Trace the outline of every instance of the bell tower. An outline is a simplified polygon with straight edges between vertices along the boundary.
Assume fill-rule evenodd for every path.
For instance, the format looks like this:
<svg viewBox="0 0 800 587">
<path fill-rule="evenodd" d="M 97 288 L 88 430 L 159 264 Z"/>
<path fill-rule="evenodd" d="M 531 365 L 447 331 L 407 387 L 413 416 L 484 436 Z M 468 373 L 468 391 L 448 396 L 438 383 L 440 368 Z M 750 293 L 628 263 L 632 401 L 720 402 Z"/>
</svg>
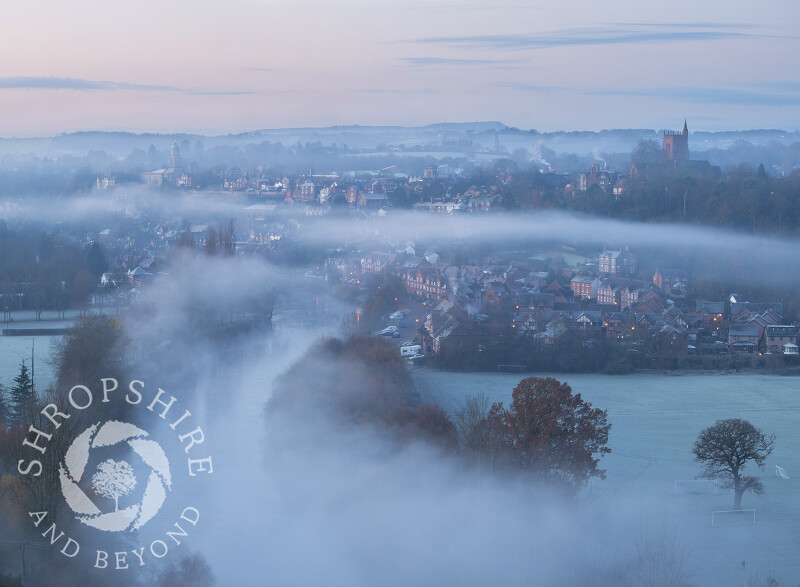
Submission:
<svg viewBox="0 0 800 587">
<path fill-rule="evenodd" d="M 688 127 L 686 119 L 682 132 L 672 131 L 665 131 L 663 136 L 662 157 L 664 161 L 689 161 L 688 136 Z"/>
</svg>

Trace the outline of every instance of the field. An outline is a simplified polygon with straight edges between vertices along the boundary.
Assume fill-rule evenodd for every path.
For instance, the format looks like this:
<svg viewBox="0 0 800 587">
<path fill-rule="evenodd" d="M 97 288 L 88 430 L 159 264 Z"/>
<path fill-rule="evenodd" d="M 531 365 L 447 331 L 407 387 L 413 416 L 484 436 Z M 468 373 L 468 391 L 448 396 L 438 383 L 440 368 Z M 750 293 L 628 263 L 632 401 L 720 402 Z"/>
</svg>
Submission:
<svg viewBox="0 0 800 587">
<path fill-rule="evenodd" d="M 13 378 L 19 374 L 20 364 L 23 359 L 30 370 L 31 364 L 31 355 L 33 349 L 35 361 L 35 378 L 34 382 L 37 390 L 43 389 L 52 382 L 54 374 L 53 364 L 51 364 L 52 354 L 51 343 L 59 336 L 0 336 L 0 384 L 8 386 L 13 385 Z"/>
<path fill-rule="evenodd" d="M 603 507 L 615 508 L 635 526 L 657 528 L 666 525 L 675 528 L 679 539 L 687 549 L 693 585 L 743 585 L 748 578 L 758 576 L 763 581 L 770 573 L 789 586 L 800 582 L 800 496 L 797 491 L 800 480 L 800 380 L 792 377 L 746 375 L 702 375 L 680 376 L 640 375 L 620 377 L 588 375 L 555 375 L 593 405 L 607 410 L 612 427 L 609 444 L 613 451 L 600 462 L 608 471 L 606 480 L 594 483 L 588 497 Z M 733 494 L 674 495 L 674 481 L 694 479 L 700 470 L 690 451 L 698 432 L 719 419 L 735 417 L 745 418 L 766 433 L 776 434 L 775 448 L 760 475 L 767 491 L 763 496 L 745 495 L 742 508 L 756 508 L 756 525 L 730 522 L 711 528 L 711 512 L 731 509 Z M 424 401 L 438 403 L 452 414 L 469 394 L 486 393 L 492 401 L 510 402 L 511 391 L 522 375 L 508 374 L 459 374 L 420 370 L 413 375 Z M 783 467 L 790 480 L 775 476 L 776 465 Z M 740 568 L 744 559 L 746 570 Z"/>
</svg>

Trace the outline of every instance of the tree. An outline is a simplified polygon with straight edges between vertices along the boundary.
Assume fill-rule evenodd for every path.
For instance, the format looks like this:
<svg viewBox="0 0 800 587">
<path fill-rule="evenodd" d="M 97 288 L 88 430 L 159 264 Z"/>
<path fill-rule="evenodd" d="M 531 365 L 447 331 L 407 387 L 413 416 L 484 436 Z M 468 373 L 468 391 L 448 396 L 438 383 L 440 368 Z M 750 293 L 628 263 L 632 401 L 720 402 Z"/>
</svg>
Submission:
<svg viewBox="0 0 800 587">
<path fill-rule="evenodd" d="M 632 152 L 631 157 L 632 163 L 636 165 L 640 171 L 643 171 L 660 165 L 662 158 L 661 148 L 655 140 L 641 140 Z"/>
<path fill-rule="evenodd" d="M 605 471 L 598 468 L 599 458 L 612 451 L 606 445 L 611 425 L 607 423 L 607 412 L 593 407 L 578 394 L 573 394 L 569 385 L 552 378 L 529 377 L 522 380 L 513 390 L 511 408 L 505 410 L 500 402 L 493 405 L 488 417 L 491 429 L 502 431 L 511 456 L 511 463 L 518 468 L 529 472 L 532 480 L 551 482 L 574 491 L 584 486 L 591 477 L 605 478 Z"/>
<path fill-rule="evenodd" d="M 476 429 L 482 420 L 486 418 L 489 410 L 489 397 L 484 393 L 466 396 L 465 404 L 456 414 L 455 424 L 457 431 L 459 444 L 462 450 L 466 453 L 472 453 L 471 440 Z"/>
<path fill-rule="evenodd" d="M 213 587 L 216 582 L 214 575 L 209 565 L 201 555 L 196 553 L 190 553 L 181 558 L 178 565 L 172 562 L 159 574 L 157 585 L 160 587 Z"/>
<path fill-rule="evenodd" d="M 21 365 L 19 374 L 13 379 L 14 383 L 10 391 L 10 425 L 19 425 L 31 422 L 36 412 L 36 397 L 28 369 L 23 359 Z"/>
<path fill-rule="evenodd" d="M 125 379 L 129 356 L 129 340 L 119 320 L 105 316 L 89 316 L 78 321 L 54 344 L 55 350 L 53 359 L 56 366 L 56 388 L 61 391 L 68 390 L 77 383 L 98 380 L 104 377 L 114 377 L 120 380 Z M 107 407 L 103 413 L 108 413 Z"/>
<path fill-rule="evenodd" d="M 233 219 L 231 219 L 226 227 L 220 227 L 218 234 L 219 244 L 219 248 L 223 256 L 229 257 L 234 255 L 236 251 L 236 244 L 235 227 Z"/>
<path fill-rule="evenodd" d="M 6 395 L 7 391 L 4 385 L 0 384 L 0 426 L 4 426 L 8 424 L 10 419 L 9 416 L 9 407 L 6 400 Z"/>
<path fill-rule="evenodd" d="M 100 245 L 98 242 L 94 242 L 88 250 L 86 262 L 88 269 L 93 277 L 98 278 L 108 270 L 108 264 Z"/>
<path fill-rule="evenodd" d="M 187 230 L 182 232 L 179 238 L 177 245 L 179 248 L 192 249 L 194 248 L 195 244 L 194 238 L 191 232 Z"/>
<path fill-rule="evenodd" d="M 412 202 L 408 195 L 406 188 L 402 186 L 397 186 L 389 195 L 389 199 L 393 207 L 398 208 L 410 208 L 412 203 Z"/>
<path fill-rule="evenodd" d="M 448 452 L 455 452 L 458 446 L 457 430 L 453 422 L 441 407 L 427 403 L 423 403 L 417 409 L 406 431 L 407 437 L 421 439 Z"/>
<path fill-rule="evenodd" d="M 764 493 L 764 486 L 758 478 L 741 474 L 750 460 L 763 470 L 766 457 L 771 454 L 775 435 L 766 436 L 748 421 L 736 418 L 717 421 L 714 425 L 701 431 L 692 449 L 695 459 L 703 464 L 704 468 L 701 474 L 703 478 L 722 480 L 724 488 L 734 488 L 734 510 L 740 510 L 742 497 L 747 490 L 759 495 Z"/>
<path fill-rule="evenodd" d="M 115 511 L 119 510 L 118 501 L 120 497 L 129 493 L 135 488 L 136 480 L 133 470 L 130 464 L 125 461 L 115 461 L 111 458 L 99 464 L 97 468 L 98 472 L 92 477 L 92 487 L 95 493 L 107 498 L 113 499 L 115 503 Z"/>
<path fill-rule="evenodd" d="M 206 233 L 205 248 L 205 254 L 208 256 L 215 256 L 218 251 L 218 240 L 217 233 L 214 228 L 209 228 Z"/>
</svg>

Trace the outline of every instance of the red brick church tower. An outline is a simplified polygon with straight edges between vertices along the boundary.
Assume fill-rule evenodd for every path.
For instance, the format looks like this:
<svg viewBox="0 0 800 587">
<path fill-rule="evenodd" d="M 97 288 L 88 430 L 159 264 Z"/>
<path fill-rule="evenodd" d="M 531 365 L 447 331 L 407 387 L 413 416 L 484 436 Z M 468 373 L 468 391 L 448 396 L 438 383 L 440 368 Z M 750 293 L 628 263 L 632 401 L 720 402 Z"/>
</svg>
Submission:
<svg viewBox="0 0 800 587">
<path fill-rule="evenodd" d="M 665 161 L 689 160 L 688 137 L 688 127 L 685 120 L 683 132 L 671 131 L 665 131 L 663 138 L 662 156 Z"/>
</svg>

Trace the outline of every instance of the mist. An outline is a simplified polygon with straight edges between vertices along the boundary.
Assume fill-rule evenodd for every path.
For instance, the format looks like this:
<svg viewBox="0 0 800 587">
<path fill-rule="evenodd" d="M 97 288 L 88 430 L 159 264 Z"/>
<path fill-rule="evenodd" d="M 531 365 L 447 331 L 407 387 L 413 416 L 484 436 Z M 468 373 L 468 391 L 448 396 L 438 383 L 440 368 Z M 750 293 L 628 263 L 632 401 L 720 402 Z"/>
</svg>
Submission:
<svg viewBox="0 0 800 587">
<path fill-rule="evenodd" d="M 599 505 L 590 498 L 576 504 L 547 490 L 503 481 L 465 467 L 455 459 L 419 442 L 400 447 L 392 436 L 370 428 L 342 428 L 336 415 L 312 409 L 302 418 L 290 410 L 267 410 L 273 382 L 321 334 L 334 328 L 284 328 L 276 335 L 281 341 L 255 353 L 242 350 L 240 360 L 219 364 L 219 348 L 192 343 L 191 357 L 171 355 L 171 364 L 203 364 L 194 400 L 213 445 L 215 476 L 204 492 L 190 496 L 205 518 L 188 545 L 205 556 L 221 584 L 344 585 L 530 584 L 531 576 L 545 584 L 624 584 L 637 573 L 636 543 L 641 540 L 646 526 L 639 515 L 644 506 L 623 495 Z M 325 382 L 314 376 L 319 364 L 303 384 L 325 388 Z M 666 520 L 657 514 L 649 523 L 656 528 L 666 527 Z M 257 336 L 244 343 L 243 348 L 259 344 Z"/>
<path fill-rule="evenodd" d="M 219 584 L 342 585 L 530 585 L 637 585 L 652 566 L 641 552 L 647 541 L 669 551 L 668 569 L 690 584 L 695 561 L 685 554 L 685 545 L 695 539 L 678 531 L 656 496 L 641 496 L 634 490 L 609 493 L 597 479 L 575 500 L 522 478 L 496 477 L 420 441 L 401 443 L 391 432 L 368 426 L 344 427 L 335 413 L 316 408 L 303 415 L 269 404 L 277 381 L 321 337 L 341 335 L 342 321 L 354 308 L 333 294 L 329 285 L 298 267 L 279 265 L 253 256 L 209 256 L 196 247 L 178 252 L 121 318 L 141 378 L 174 394 L 205 432 L 207 453 L 214 455 L 214 472 L 200 484 L 176 485 L 175 493 L 202 513 L 200 521 L 179 552 L 198 552 L 209 564 Z M 786 268 L 796 265 L 800 242 L 682 224 L 638 224 L 555 212 L 450 216 L 394 211 L 383 216 L 306 218 L 299 210 L 286 210 L 256 221 L 242 213 L 242 204 L 199 194 L 172 198 L 135 189 L 111 199 L 99 192 L 80 199 L 41 198 L 36 205 L 18 207 L 8 217 L 11 222 L 99 226 L 119 217 L 175 217 L 211 225 L 233 219 L 239 236 L 258 225 L 285 225 L 284 240 L 313 251 L 312 258 L 322 260 L 344 252 L 368 254 L 374 250 L 400 250 L 412 241 L 421 252 L 463 251 L 468 259 L 543 251 L 550 255 L 630 247 L 649 261 L 702 267 L 707 279 L 725 278 L 729 283 L 763 281 L 778 287 L 797 287 L 800 277 Z M 270 318 L 232 336 L 219 326 L 218 316 L 226 323 L 262 310 L 266 299 L 270 305 Z M 300 384 L 325 390 L 331 383 L 317 376 L 325 370 L 320 358 Z M 168 434 L 155 437 L 168 443 Z"/>
<path fill-rule="evenodd" d="M 373 428 L 343 426 L 337 414 L 311 407 L 303 413 L 270 405 L 275 380 L 321 336 L 336 335 L 346 307 L 331 300 L 320 301 L 324 309 L 315 317 L 293 305 L 277 303 L 274 328 L 223 342 L 217 337 L 198 336 L 185 312 L 201 303 L 207 308 L 241 304 L 241 293 L 272 285 L 296 295 L 318 296 L 313 283 L 290 286 L 282 270 L 245 261 L 198 258 L 183 261 L 160 288 L 144 297 L 125 322 L 135 347 L 156 350 L 144 356 L 147 375 L 176 395 L 203 428 L 214 460 L 214 473 L 202 487 L 186 486 L 182 498 L 203 512 L 197 529 L 186 542 L 186 549 L 203 554 L 220 584 L 343 585 L 475 585 L 498 584 L 560 584 L 635 585 L 647 565 L 638 551 L 649 532 L 668 543 L 675 531 L 661 512 L 650 513 L 653 499 L 626 494 L 610 496 L 590 489 L 577 502 L 524 479 L 508 480 L 466 466 L 458 459 L 422 442 L 401 443 L 389 432 Z M 326 367 L 319 362 L 298 385 L 325 389 L 326 383 L 317 376 Z M 676 564 L 683 564 L 679 539 L 674 539 Z M 202 283 L 207 275 L 214 275 L 213 283 Z"/>
</svg>

